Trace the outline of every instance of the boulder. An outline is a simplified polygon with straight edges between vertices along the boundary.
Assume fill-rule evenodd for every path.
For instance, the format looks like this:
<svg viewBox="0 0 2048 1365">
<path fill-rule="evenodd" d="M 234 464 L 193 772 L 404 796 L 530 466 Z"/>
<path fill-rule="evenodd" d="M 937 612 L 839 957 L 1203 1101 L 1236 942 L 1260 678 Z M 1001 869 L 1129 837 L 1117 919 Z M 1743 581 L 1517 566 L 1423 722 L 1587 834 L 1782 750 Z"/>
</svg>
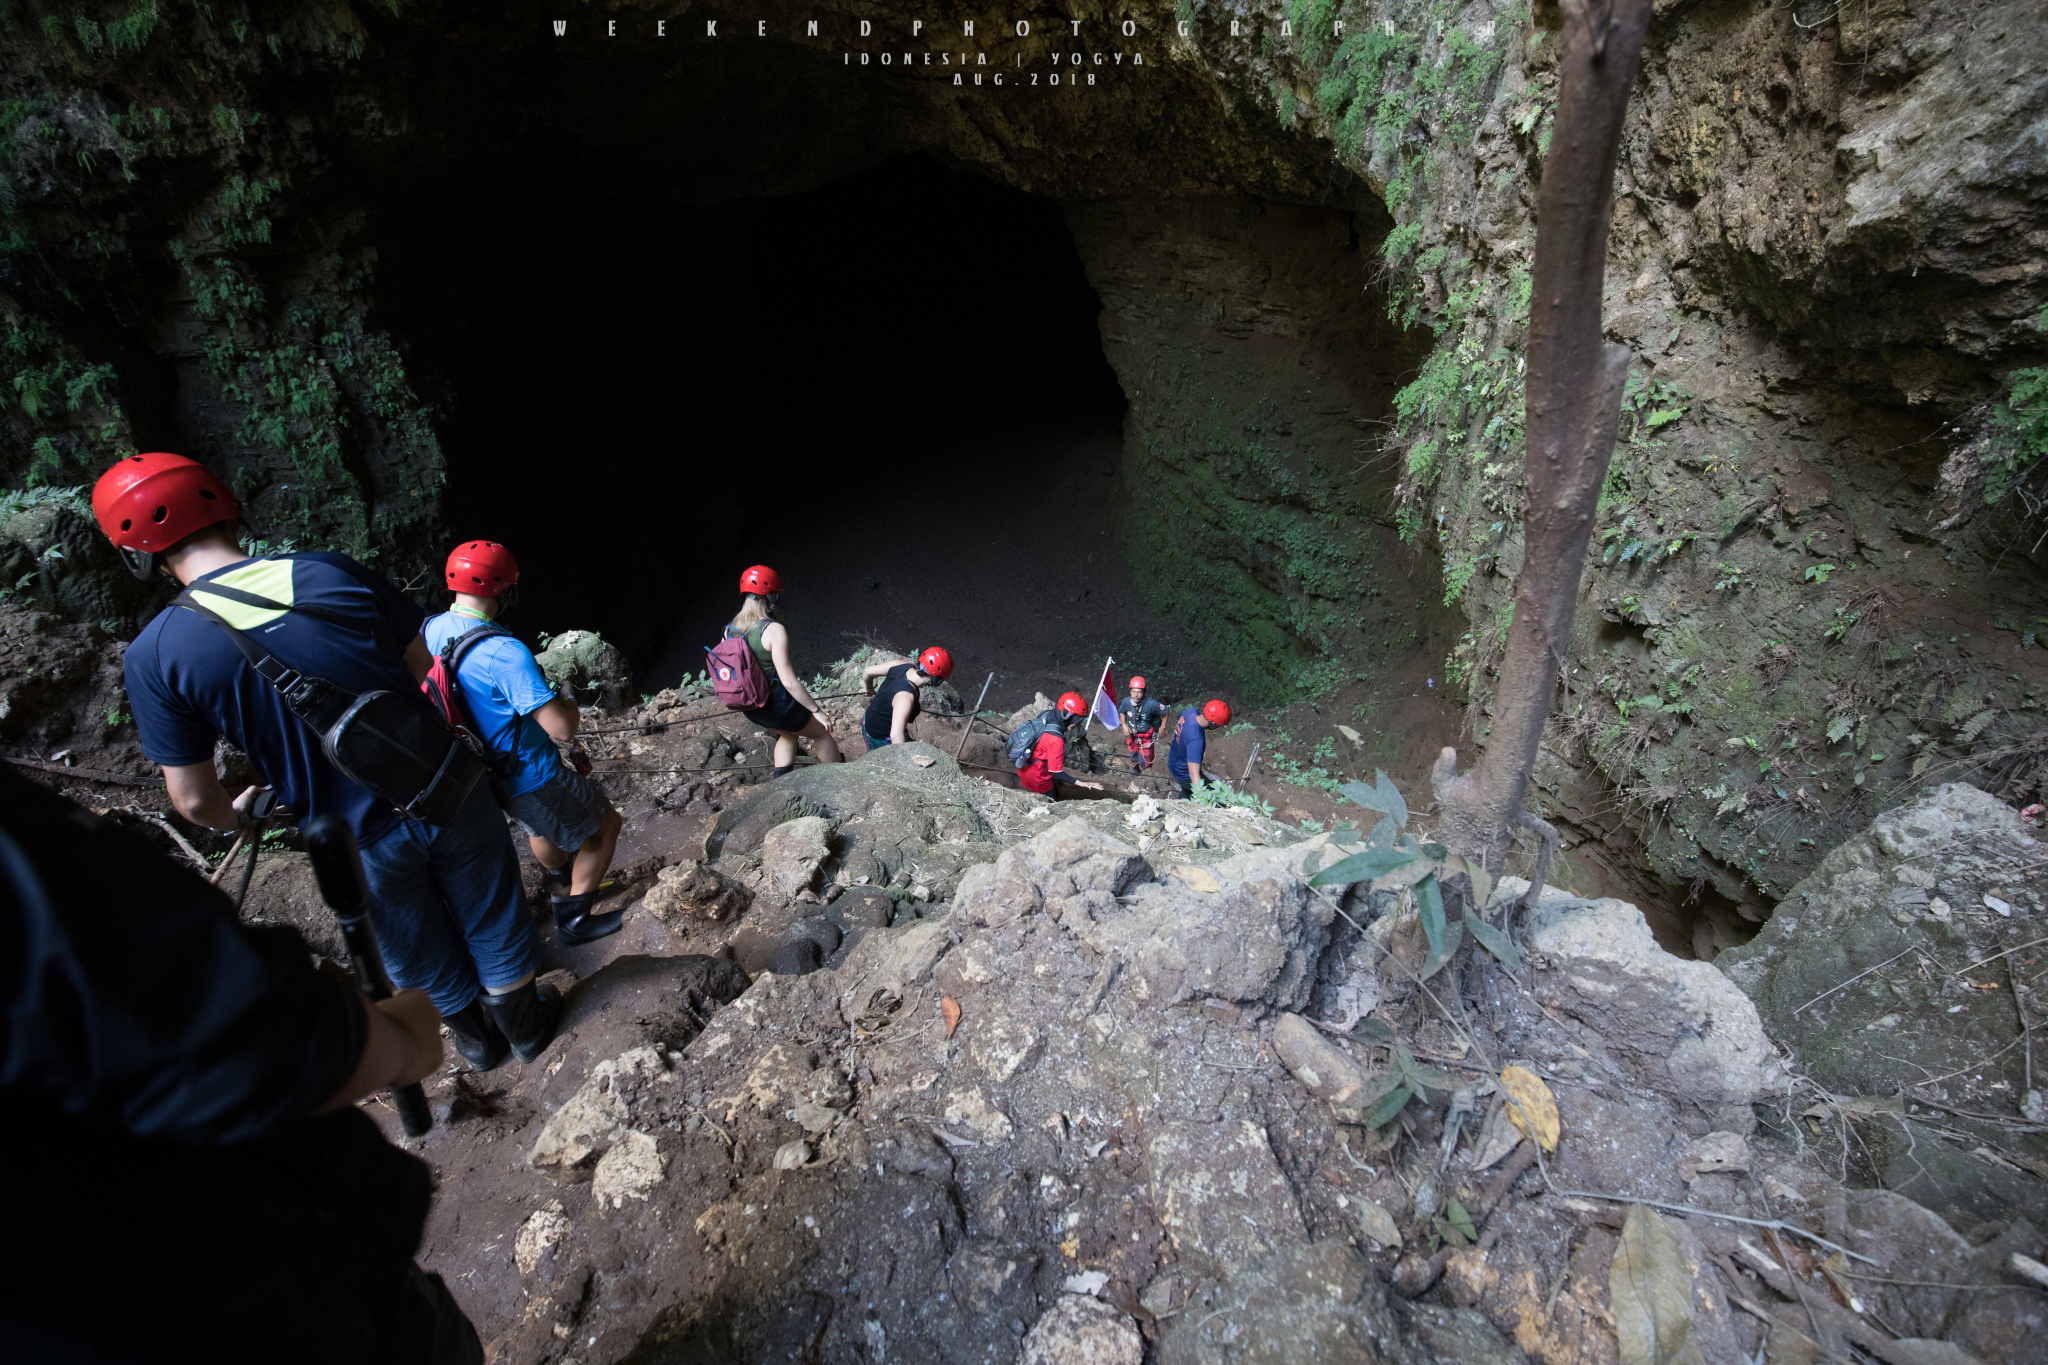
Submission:
<svg viewBox="0 0 2048 1365">
<path fill-rule="evenodd" d="M 817 889 L 821 867 L 831 854 L 832 822 L 818 816 L 806 816 L 774 826 L 764 836 L 761 854 L 763 867 L 778 895 L 786 900 Z"/>
<path fill-rule="evenodd" d="M 718 921 L 743 915 L 752 903 L 752 892 L 739 882 L 702 863 L 690 862 L 663 868 L 642 903 L 647 910 L 664 921 L 674 917 Z"/>
<path fill-rule="evenodd" d="M 1307 1231 L 1293 1193 L 1260 1126 L 1245 1120 L 1214 1122 L 1169 1119 L 1153 1127 L 1145 1152 L 1156 1205 L 1184 1266 L 1204 1279 L 1224 1279 L 1246 1264 L 1307 1238 Z"/>
<path fill-rule="evenodd" d="M 1313 894 L 1300 877 L 1277 871 L 1245 878 L 1229 876 L 1228 864 L 1218 864 L 1193 881 L 1179 879 L 1139 886 L 1128 911 L 1077 929 L 1097 951 L 1115 955 L 1131 966 L 1140 999 L 1163 1007 L 1201 995 L 1234 1002 L 1255 1002 L 1298 1011 L 1306 1006 L 1313 987 L 1316 963 L 1327 944 L 1334 911 L 1331 901 Z"/>
<path fill-rule="evenodd" d="M 1340 1239 L 1308 1243 L 1305 1235 L 1296 1244 L 1242 1267 L 1229 1283 L 1195 1300 L 1163 1326 L 1157 1356 L 1160 1365 L 1352 1365 L 1422 1365 L 1433 1356 L 1415 1347 L 1395 1315 L 1381 1283 L 1364 1257 Z M 1474 1321 L 1457 1324 L 1463 1337 L 1481 1341 L 1489 1333 L 1498 1349 L 1492 1356 L 1475 1352 L 1458 1358 L 1470 1365 L 1506 1365 L 1515 1355 L 1483 1319 L 1472 1313 Z"/>
<path fill-rule="evenodd" d="M 1527 928 L 1531 991 L 1538 1001 L 1575 1019 L 1609 1043 L 1614 1056 L 1646 1087 L 1712 1109 L 1747 1110 L 1781 1069 L 1751 1001 L 1713 964 L 1677 959 L 1657 945 L 1639 908 L 1615 899 L 1583 900 L 1547 886 Z M 1510 876 L 1499 883 L 1503 897 L 1526 892 L 1527 882 Z M 1738 1124 L 1746 1132 L 1754 1121 L 1744 1117 Z"/>
<path fill-rule="evenodd" d="M 1715 964 L 1755 1002 L 1766 1032 L 1789 1049 L 1813 1078 L 1833 1091 L 1855 1095 L 1889 1095 L 1905 1083 L 1968 1068 L 2007 1047 L 2019 1030 L 2008 993 L 1979 990 L 1947 973 L 1919 973 L 1915 949 L 1945 963 L 1979 960 L 2040 934 L 2042 845 L 2025 829 L 2014 809 L 1968 784 L 1946 784 L 1873 822 L 1867 831 L 1830 852 L 1813 874 L 1795 885 L 1751 943 L 1720 954 Z M 2004 1079 L 2024 1090 L 2023 1060 L 2014 1049 Z M 1987 893 L 2009 905 L 2009 917 L 1984 904 Z M 1984 979 L 2004 985 L 2004 972 L 1993 970 Z"/>
<path fill-rule="evenodd" d="M 568 685 L 582 698 L 596 697 L 596 704 L 611 712 L 624 709 L 634 698 L 632 670 L 623 653 L 595 632 L 572 630 L 551 637 L 546 647 L 535 658 L 548 682 L 557 689 Z"/>
<path fill-rule="evenodd" d="M 1139 1365 L 1143 1357 L 1143 1339 L 1135 1323 L 1126 1315 L 1098 1298 L 1066 1293 L 1038 1321 L 1024 1340 L 1021 1365 Z"/>
</svg>

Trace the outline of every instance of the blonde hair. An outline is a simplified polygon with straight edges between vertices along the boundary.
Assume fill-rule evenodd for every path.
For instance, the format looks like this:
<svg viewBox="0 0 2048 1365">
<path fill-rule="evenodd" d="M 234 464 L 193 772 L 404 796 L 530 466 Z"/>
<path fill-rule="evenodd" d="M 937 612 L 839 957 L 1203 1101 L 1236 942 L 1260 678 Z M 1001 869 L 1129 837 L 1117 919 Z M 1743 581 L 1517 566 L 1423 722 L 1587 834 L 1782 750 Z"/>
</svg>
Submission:
<svg viewBox="0 0 2048 1365">
<path fill-rule="evenodd" d="M 747 593 L 738 612 L 730 624 L 735 631 L 744 632 L 760 622 L 774 620 L 775 616 L 766 596 Z"/>
</svg>

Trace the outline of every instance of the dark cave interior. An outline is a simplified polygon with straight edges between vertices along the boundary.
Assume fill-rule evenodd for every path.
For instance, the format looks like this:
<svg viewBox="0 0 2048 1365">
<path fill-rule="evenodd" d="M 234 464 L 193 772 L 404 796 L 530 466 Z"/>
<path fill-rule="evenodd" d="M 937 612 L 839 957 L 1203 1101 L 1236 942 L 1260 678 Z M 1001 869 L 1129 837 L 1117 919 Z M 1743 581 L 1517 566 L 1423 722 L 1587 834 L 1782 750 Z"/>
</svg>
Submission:
<svg viewBox="0 0 2048 1365">
<path fill-rule="evenodd" d="M 748 562 L 770 562 L 792 582 L 783 609 L 813 668 L 844 652 L 838 633 L 887 634 L 968 625 L 976 573 L 1021 592 L 1050 541 L 1077 534 L 1066 515 L 1031 512 L 1071 478 L 1087 493 L 1103 492 L 1119 461 L 1123 399 L 1095 331 L 1099 308 L 1057 204 L 908 156 L 802 194 L 695 206 L 644 198 L 540 194 L 512 182 L 445 183 L 382 207 L 378 312 L 440 387 L 454 534 L 505 541 L 523 565 L 516 630 L 596 629 L 628 651 L 650 685 L 674 681 L 735 605 L 730 579 Z M 1040 523 L 1005 564 L 984 564 L 991 541 L 1028 519 Z M 1108 550 L 1105 521 L 1078 559 Z"/>
</svg>

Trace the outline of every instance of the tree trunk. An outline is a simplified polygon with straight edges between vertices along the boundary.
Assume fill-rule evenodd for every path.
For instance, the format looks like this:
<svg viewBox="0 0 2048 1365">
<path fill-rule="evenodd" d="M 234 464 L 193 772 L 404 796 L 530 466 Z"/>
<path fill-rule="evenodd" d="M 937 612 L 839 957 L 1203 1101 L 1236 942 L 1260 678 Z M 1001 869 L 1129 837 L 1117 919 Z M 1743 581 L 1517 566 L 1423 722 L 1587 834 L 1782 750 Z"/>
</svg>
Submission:
<svg viewBox="0 0 2048 1365">
<path fill-rule="evenodd" d="M 1540 183 L 1528 351 L 1525 553 L 1487 747 L 1477 768 L 1458 776 L 1455 749 L 1443 749 L 1431 777 L 1441 813 L 1438 841 L 1499 873 L 1516 826 L 1535 827 L 1546 837 L 1525 905 L 1539 894 L 1557 835 L 1521 809 L 1564 659 L 1597 503 L 1612 452 L 1630 351 L 1602 340 L 1601 310 L 1614 174 L 1625 115 L 1650 17 L 1651 0 L 1564 0 L 1559 105 Z"/>
</svg>

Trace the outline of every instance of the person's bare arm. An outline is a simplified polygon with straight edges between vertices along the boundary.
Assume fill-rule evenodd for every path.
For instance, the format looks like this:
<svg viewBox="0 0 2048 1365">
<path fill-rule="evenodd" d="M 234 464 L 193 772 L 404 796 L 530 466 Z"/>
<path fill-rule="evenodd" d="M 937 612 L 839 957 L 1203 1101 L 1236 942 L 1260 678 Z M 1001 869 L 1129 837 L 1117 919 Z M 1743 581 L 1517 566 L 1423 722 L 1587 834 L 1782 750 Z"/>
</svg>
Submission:
<svg viewBox="0 0 2048 1365">
<path fill-rule="evenodd" d="M 210 760 L 198 764 L 162 767 L 166 786 L 174 807 L 181 816 L 193 823 L 224 832 L 235 830 L 245 815 L 248 805 L 260 788 L 251 785 L 239 797 L 231 798 L 222 784 Z"/>
<path fill-rule="evenodd" d="M 763 643 L 769 648 L 777 675 L 792 698 L 815 714 L 818 710 L 818 706 L 794 668 L 790 655 L 788 633 L 780 623 L 773 623 L 763 633 Z"/>
<path fill-rule="evenodd" d="M 864 669 L 862 677 L 864 690 L 870 693 L 874 691 L 874 680 L 885 676 L 891 668 L 912 661 L 901 658 L 892 658 L 871 664 Z"/>
<path fill-rule="evenodd" d="M 580 706 L 574 701 L 558 696 L 531 714 L 551 737 L 557 741 L 566 742 L 573 740 L 580 727 Z"/>
<path fill-rule="evenodd" d="M 907 741 L 907 728 L 910 712 L 915 700 L 914 695 L 908 691 L 897 694 L 892 701 L 892 715 L 890 733 L 892 743 L 900 744 Z"/>
<path fill-rule="evenodd" d="M 364 1051 L 353 1073 L 343 1086 L 314 1112 L 322 1114 L 337 1110 L 377 1091 L 420 1081 L 439 1067 L 442 1057 L 441 1018 L 425 991 L 407 989 L 381 1002 L 365 1002 L 368 1028 Z"/>
<path fill-rule="evenodd" d="M 1205 780 L 1201 763 L 1197 761 L 1190 760 L 1187 764 L 1190 776 L 1191 787 L 1198 787 L 1204 784 Z"/>
<path fill-rule="evenodd" d="M 422 635 L 416 633 L 415 637 L 408 644 L 404 652 L 404 661 L 408 669 L 416 681 L 424 681 L 431 669 L 435 657 L 427 646 Z"/>
</svg>

